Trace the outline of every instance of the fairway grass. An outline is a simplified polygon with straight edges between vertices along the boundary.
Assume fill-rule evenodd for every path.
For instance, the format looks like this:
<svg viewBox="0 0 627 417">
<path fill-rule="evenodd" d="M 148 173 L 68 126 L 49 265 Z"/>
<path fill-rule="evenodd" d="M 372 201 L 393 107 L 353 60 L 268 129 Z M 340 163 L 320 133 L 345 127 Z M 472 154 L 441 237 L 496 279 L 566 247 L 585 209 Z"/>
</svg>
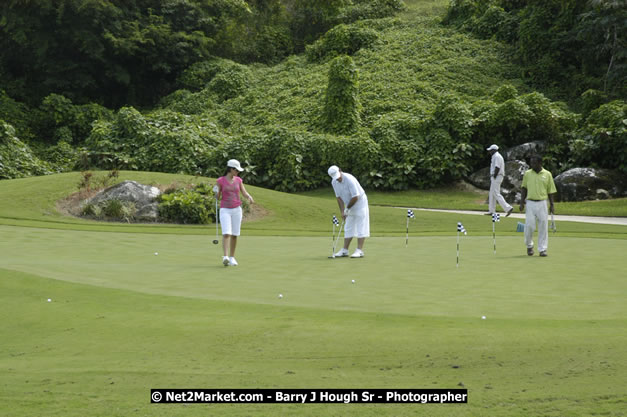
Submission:
<svg viewBox="0 0 627 417">
<path fill-rule="evenodd" d="M 75 231 L 0 226 L 0 313 L 4 320 L 0 355 L 1 415 L 97 416 L 318 415 L 390 416 L 423 414 L 435 416 L 620 415 L 627 399 L 623 389 L 627 382 L 624 370 L 627 315 L 624 299 L 627 240 L 550 237 L 549 258 L 526 257 L 521 235 L 499 237 L 494 255 L 491 236 L 464 236 L 460 244 L 460 266 L 455 265 L 456 236 L 412 237 L 406 249 L 404 237 L 369 238 L 364 259 L 329 259 L 331 238 L 242 236 L 237 254 L 241 266 L 225 268 L 219 262 L 219 250 L 207 236 Z M 150 388 L 460 388 L 469 389 L 469 403 L 464 405 L 267 404 L 263 405 L 150 405 Z"/>
</svg>

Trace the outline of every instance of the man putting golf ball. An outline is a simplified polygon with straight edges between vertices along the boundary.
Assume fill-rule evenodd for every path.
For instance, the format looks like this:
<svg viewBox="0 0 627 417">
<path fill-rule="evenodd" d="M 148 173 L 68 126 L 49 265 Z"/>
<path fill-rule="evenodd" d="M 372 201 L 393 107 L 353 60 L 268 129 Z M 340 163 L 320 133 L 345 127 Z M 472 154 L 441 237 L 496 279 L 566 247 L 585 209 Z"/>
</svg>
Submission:
<svg viewBox="0 0 627 417">
<path fill-rule="evenodd" d="M 364 257 L 363 247 L 366 239 L 369 235 L 369 213 L 368 200 L 365 192 L 355 177 L 348 173 L 343 173 L 339 167 L 333 165 L 328 169 L 328 173 L 332 180 L 332 184 L 337 200 L 341 215 L 344 221 L 344 233 L 345 235 L 343 248 L 333 255 L 336 257 L 345 257 L 349 256 L 348 248 L 353 238 L 357 237 L 357 248 L 350 258 L 359 258 Z"/>
</svg>

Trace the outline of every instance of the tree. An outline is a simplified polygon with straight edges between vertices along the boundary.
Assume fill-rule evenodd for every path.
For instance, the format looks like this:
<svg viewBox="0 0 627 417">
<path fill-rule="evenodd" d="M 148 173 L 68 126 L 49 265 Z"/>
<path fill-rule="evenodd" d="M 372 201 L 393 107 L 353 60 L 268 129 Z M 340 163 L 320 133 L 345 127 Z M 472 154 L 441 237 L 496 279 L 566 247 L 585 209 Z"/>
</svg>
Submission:
<svg viewBox="0 0 627 417">
<path fill-rule="evenodd" d="M 244 0 L 139 0 L 133 1 L 111 0 L 9 0 L 0 7 L 0 72 L 6 85 L 0 85 L 11 97 L 36 105 L 50 93 L 62 94 L 77 103 L 97 101 L 108 106 L 117 107 L 126 103 L 148 105 L 172 89 L 178 74 L 190 64 L 209 57 L 217 48 L 215 40 L 232 19 L 249 9 Z"/>
</svg>

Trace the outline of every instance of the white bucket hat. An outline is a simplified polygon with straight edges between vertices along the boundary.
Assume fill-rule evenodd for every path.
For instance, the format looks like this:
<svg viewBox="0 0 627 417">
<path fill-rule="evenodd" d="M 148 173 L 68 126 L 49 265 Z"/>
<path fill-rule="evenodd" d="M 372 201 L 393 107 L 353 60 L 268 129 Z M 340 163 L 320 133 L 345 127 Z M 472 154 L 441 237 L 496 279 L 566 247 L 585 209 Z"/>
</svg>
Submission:
<svg viewBox="0 0 627 417">
<path fill-rule="evenodd" d="M 338 168 L 335 164 L 328 169 L 328 174 L 331 178 L 335 180 L 339 178 L 341 175 L 339 167 Z"/>
<path fill-rule="evenodd" d="M 238 160 L 234 159 L 232 159 L 227 162 L 227 167 L 235 168 L 236 169 L 240 172 L 244 171 L 243 170 L 243 168 L 241 168 L 241 166 Z"/>
</svg>

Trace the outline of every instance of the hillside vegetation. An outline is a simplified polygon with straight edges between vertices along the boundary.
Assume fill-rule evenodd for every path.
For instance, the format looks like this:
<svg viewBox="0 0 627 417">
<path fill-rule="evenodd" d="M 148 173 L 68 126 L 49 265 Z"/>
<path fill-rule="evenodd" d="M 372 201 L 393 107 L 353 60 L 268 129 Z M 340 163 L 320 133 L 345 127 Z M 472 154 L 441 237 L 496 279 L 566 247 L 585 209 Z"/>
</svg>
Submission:
<svg viewBox="0 0 627 417">
<path fill-rule="evenodd" d="M 79 104 L 60 94 L 48 94 L 36 108 L 4 93 L 0 96 L 0 116 L 5 122 L 0 132 L 0 179 L 92 168 L 112 168 L 219 176 L 227 159 L 236 158 L 244 162 L 246 182 L 286 192 L 310 190 L 327 183 L 326 168 L 334 163 L 357 175 L 367 188 L 385 190 L 432 187 L 458 180 L 486 163 L 485 145 L 511 146 L 533 140 L 544 140 L 549 143 L 546 164 L 556 174 L 572 166 L 591 165 L 627 171 L 626 103 L 591 91 L 583 95 L 590 104 L 582 113 L 573 112 L 566 103 L 553 101 L 529 87 L 513 57 L 513 48 L 496 39 L 481 39 L 453 25 L 441 25 L 447 10 L 455 10 L 459 3 L 407 1 L 365 0 L 327 3 L 336 6 L 325 21 L 330 30 L 292 37 L 293 51 L 304 50 L 271 66 L 222 50 L 222 57 L 210 54 L 181 69 L 172 85 L 179 88 L 148 108 L 126 105 L 114 110 L 95 103 Z M 12 148 L 19 148 L 23 159 L 10 158 Z M 259 11 L 263 2 L 247 2 L 256 5 L 251 12 Z"/>
</svg>

